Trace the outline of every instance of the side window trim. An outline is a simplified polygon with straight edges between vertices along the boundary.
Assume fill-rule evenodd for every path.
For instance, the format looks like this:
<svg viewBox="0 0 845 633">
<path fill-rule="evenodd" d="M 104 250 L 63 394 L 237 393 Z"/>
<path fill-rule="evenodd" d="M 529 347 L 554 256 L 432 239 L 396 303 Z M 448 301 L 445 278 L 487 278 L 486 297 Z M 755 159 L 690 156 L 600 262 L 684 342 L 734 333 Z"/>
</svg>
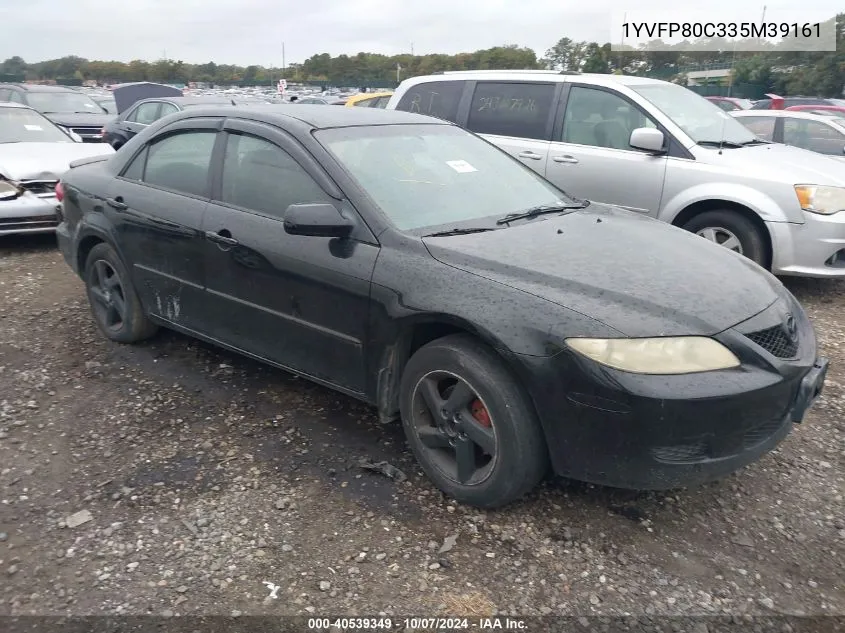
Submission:
<svg viewBox="0 0 845 633">
<path fill-rule="evenodd" d="M 130 160 L 125 163 L 118 174 L 117 178 L 129 182 L 144 184 L 143 179 L 145 174 L 149 145 L 145 144 L 139 151 L 135 152 Z M 141 155 L 143 155 L 143 163 L 141 167 L 141 176 L 138 180 L 126 177 L 125 175 Z"/>
<path fill-rule="evenodd" d="M 553 143 L 562 143 L 562 135 L 565 112 L 568 106 L 572 88 L 576 87 L 596 90 L 609 93 L 620 98 L 638 110 L 654 122 L 658 129 L 663 133 L 668 145 L 668 151 L 666 157 L 695 160 L 694 156 L 684 147 L 677 140 L 664 126 L 638 104 L 624 94 L 609 87 L 594 85 L 578 82 L 567 82 L 567 86 L 561 98 L 552 139 Z M 621 151 L 639 154 L 646 154 L 648 153 L 632 149 L 624 149 L 602 148 L 612 151 Z"/>
</svg>

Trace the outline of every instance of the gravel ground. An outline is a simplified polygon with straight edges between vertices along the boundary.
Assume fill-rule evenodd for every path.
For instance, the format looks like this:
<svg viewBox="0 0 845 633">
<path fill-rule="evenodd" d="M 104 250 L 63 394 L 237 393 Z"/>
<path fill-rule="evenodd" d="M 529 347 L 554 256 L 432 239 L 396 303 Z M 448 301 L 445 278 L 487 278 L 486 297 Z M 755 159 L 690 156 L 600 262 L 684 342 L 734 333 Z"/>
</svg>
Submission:
<svg viewBox="0 0 845 633">
<path fill-rule="evenodd" d="M 845 281 L 788 280 L 788 284 L 808 309 L 831 364 L 824 397 L 778 450 L 732 477 L 699 489 L 662 493 L 634 493 L 551 480 L 528 498 L 499 512 L 483 512 L 449 502 L 420 474 L 406 448 L 399 425 L 380 426 L 372 410 L 342 395 L 176 334 L 164 332 L 144 345 L 132 347 L 108 343 L 94 328 L 82 287 L 48 238 L 0 239 L 0 614 L 236 614 L 368 615 L 605 614 L 845 614 L 845 459 Z M 402 483 L 358 467 L 359 458 L 388 461 L 409 475 Z M 278 586 L 273 599 L 265 582 Z"/>
</svg>

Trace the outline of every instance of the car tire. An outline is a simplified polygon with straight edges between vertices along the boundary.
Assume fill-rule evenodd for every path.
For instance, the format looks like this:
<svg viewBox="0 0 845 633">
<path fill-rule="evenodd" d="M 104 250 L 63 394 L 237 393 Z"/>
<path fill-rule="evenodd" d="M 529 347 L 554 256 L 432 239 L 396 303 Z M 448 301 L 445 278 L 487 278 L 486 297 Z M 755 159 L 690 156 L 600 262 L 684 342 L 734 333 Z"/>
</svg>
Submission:
<svg viewBox="0 0 845 633">
<path fill-rule="evenodd" d="M 84 278 L 88 297 L 94 319 L 100 330 L 111 340 L 122 343 L 134 343 L 150 337 L 159 329 L 146 316 L 126 268 L 118 255 L 111 245 L 101 242 L 93 248 L 86 259 Z"/>
<path fill-rule="evenodd" d="M 400 407 L 403 427 L 410 447 L 426 475 L 447 495 L 461 502 L 483 508 L 494 508 L 508 504 L 532 490 L 548 471 L 549 457 L 544 435 L 530 399 L 500 357 L 491 349 L 473 337 L 461 334 L 438 339 L 420 348 L 409 360 L 403 372 L 400 389 Z M 431 411 L 441 404 L 440 417 L 435 419 Z M 452 407 L 448 398 L 453 394 L 457 405 Z M 451 416 L 452 408 L 456 408 L 458 421 Z M 469 464 L 462 474 L 460 464 Z M 465 475 L 475 468 L 471 477 Z M 482 450 L 482 445 L 493 450 Z"/>
<path fill-rule="evenodd" d="M 698 214 L 685 224 L 683 228 L 740 253 L 763 267 L 767 267 L 767 250 L 765 241 L 763 236 L 753 222 L 739 213 L 731 210 L 714 210 Z M 730 246 L 738 243 L 739 248 L 734 248 Z"/>
</svg>

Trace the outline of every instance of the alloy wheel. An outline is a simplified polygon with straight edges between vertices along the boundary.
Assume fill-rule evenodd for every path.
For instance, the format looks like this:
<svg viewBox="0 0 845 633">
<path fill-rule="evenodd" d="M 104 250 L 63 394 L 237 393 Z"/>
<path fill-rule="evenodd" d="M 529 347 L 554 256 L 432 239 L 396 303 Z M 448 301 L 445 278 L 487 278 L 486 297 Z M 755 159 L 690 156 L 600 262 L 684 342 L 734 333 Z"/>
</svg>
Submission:
<svg viewBox="0 0 845 633">
<path fill-rule="evenodd" d="M 89 291 L 92 298 L 92 303 L 96 315 L 101 324 L 108 329 L 114 331 L 120 330 L 123 326 L 126 318 L 126 301 L 122 283 L 117 271 L 108 261 L 101 259 L 94 262 L 89 283 Z"/>
<path fill-rule="evenodd" d="M 696 234 L 712 242 L 741 254 L 744 254 L 741 242 L 735 234 L 726 228 L 720 227 L 705 227 L 697 232 Z"/>
</svg>

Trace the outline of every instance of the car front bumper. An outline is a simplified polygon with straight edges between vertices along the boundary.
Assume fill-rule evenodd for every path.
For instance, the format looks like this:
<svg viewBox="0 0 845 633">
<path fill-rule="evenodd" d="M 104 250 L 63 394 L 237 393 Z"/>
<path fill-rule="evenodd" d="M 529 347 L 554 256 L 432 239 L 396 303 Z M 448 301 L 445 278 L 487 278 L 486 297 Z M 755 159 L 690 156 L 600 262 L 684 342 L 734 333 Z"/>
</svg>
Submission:
<svg viewBox="0 0 845 633">
<path fill-rule="evenodd" d="M 738 369 L 679 376 L 651 376 L 631 374 L 607 368 L 567 352 L 549 358 L 521 357 L 518 369 L 531 394 L 546 435 L 552 464 L 556 474 L 590 483 L 637 490 L 662 490 L 695 485 L 718 479 L 753 462 L 778 445 L 788 435 L 794 423 L 798 423 L 821 392 L 829 361 L 816 357 L 814 344 L 811 360 L 800 359 L 778 373 L 762 366 L 744 365 Z"/>
<path fill-rule="evenodd" d="M 27 192 L 17 198 L 10 200 L 0 200 L 0 235 L 31 233 L 47 233 L 54 232 L 59 221 L 57 212 L 58 202 L 54 196 L 38 196 Z"/>
<path fill-rule="evenodd" d="M 828 216 L 804 212 L 805 223 L 766 222 L 773 244 L 772 273 L 778 275 L 829 278 L 845 277 L 845 211 Z"/>
</svg>

